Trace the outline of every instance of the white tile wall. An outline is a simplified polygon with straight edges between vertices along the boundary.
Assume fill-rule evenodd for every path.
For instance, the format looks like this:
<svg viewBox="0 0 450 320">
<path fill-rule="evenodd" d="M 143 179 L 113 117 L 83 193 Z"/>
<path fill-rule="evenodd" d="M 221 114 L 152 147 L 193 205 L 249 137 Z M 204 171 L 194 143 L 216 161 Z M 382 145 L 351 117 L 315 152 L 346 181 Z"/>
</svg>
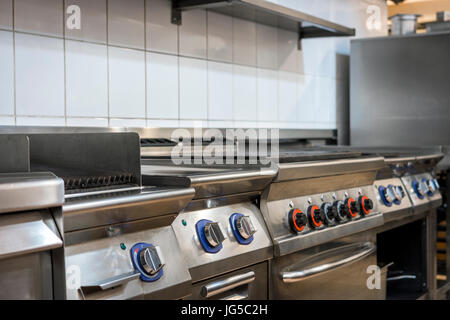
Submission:
<svg viewBox="0 0 450 320">
<path fill-rule="evenodd" d="M 15 0 L 15 9 L 12 0 L 0 0 L 0 29 L 13 31 L 0 31 L 0 125 L 130 126 L 171 127 L 181 126 L 289 128 L 334 128 L 343 121 L 348 85 L 348 68 L 349 38 L 302 40 L 302 50 L 297 49 L 298 42 L 296 33 L 226 16 L 203 10 L 184 11 L 182 25 L 170 24 L 171 0 Z M 385 0 L 270 0 L 282 5 L 356 28 L 358 35 L 365 36 L 386 34 L 386 25 L 380 30 L 367 30 L 365 25 L 367 4 L 380 5 L 383 17 L 387 15 Z M 69 30 L 64 18 L 70 16 L 64 9 L 73 4 L 81 8 L 81 30 Z"/>
<path fill-rule="evenodd" d="M 20 116 L 16 118 L 16 125 L 21 126 L 65 126 L 65 119 L 62 117 L 56 118 L 58 117 L 22 117 Z"/>
<path fill-rule="evenodd" d="M 0 100 L 0 115 L 14 115 L 14 63 L 13 40 L 13 33 L 6 31 L 0 31 Z"/>
<path fill-rule="evenodd" d="M 7 29 L 12 29 L 13 25 L 13 16 L 12 12 L 13 4 L 13 0 L 0 0 L 0 28 Z"/>
<path fill-rule="evenodd" d="M 232 62 L 233 58 L 233 48 L 229 45 L 232 43 L 233 35 L 233 21 L 232 17 L 212 12 L 207 12 L 208 34 L 208 59 L 217 61 Z"/>
<path fill-rule="evenodd" d="M 213 120 L 233 120 L 233 68 L 231 64 L 214 62 L 209 61 L 208 64 L 208 105 L 209 109 L 208 114 L 208 119 Z"/>
<path fill-rule="evenodd" d="M 39 36 L 15 33 L 16 101 L 16 115 L 65 116 L 64 99 L 64 40 Z"/>
<path fill-rule="evenodd" d="M 258 116 L 257 120 L 261 122 L 265 121 L 270 122 L 268 121 L 276 122 L 278 119 L 278 75 L 277 71 L 264 69 L 257 69 L 257 108 Z"/>
<path fill-rule="evenodd" d="M 199 58 L 206 58 L 207 50 L 206 11 L 202 10 L 195 10 L 191 11 L 183 12 L 183 19 L 182 24 L 179 28 L 179 53 L 184 56 L 194 57 Z"/>
<path fill-rule="evenodd" d="M 178 54 L 178 26 L 171 23 L 171 2 L 166 0 L 146 0 L 146 45 L 148 50 L 167 53 Z"/>
<path fill-rule="evenodd" d="M 68 117 L 78 116 L 103 117 L 108 117 L 108 85 L 107 46 L 101 45 L 69 40 L 66 43 L 66 113 Z"/>
<path fill-rule="evenodd" d="M 0 116 L 0 125 L 8 126 L 12 126 L 15 125 L 15 117 L 11 116 L 8 117 L 4 116 Z"/>
<path fill-rule="evenodd" d="M 67 118 L 67 126 L 82 127 L 104 127 L 108 126 L 108 118 Z"/>
<path fill-rule="evenodd" d="M 82 10 L 81 15 L 82 27 L 79 29 L 68 28 L 66 22 L 65 27 L 65 36 L 69 39 L 76 39 L 106 44 L 107 40 L 107 0 L 65 0 L 65 14 L 66 18 L 73 15 L 73 12 L 67 12 L 70 6 L 77 5 Z"/>
<path fill-rule="evenodd" d="M 154 53 L 147 53 L 147 118 L 166 119 L 178 119 L 179 115 L 178 114 L 179 98 L 178 94 L 179 90 L 178 81 L 178 56 Z"/>
<path fill-rule="evenodd" d="M 108 43 L 114 45 L 123 46 L 132 48 L 143 49 L 145 48 L 145 19 L 144 0 L 108 0 Z"/>
<path fill-rule="evenodd" d="M 233 51 L 233 63 L 238 64 L 252 66 L 256 66 L 256 24 L 248 21 L 236 18 L 233 18 L 233 41 L 232 45 Z"/>
<path fill-rule="evenodd" d="M 180 104 L 180 119 L 207 119 L 207 108 L 208 103 L 207 94 L 207 62 L 204 60 L 180 57 Z"/>
<path fill-rule="evenodd" d="M 233 68 L 233 92 L 232 90 L 233 98 L 233 119 L 237 121 L 248 120 L 257 120 L 257 101 L 256 97 L 257 93 L 257 89 L 256 68 L 244 66 L 234 65 Z"/>
<path fill-rule="evenodd" d="M 57 0 L 14 0 L 14 16 L 15 30 L 28 32 L 45 35 L 62 36 L 63 32 L 63 1 Z"/>
<path fill-rule="evenodd" d="M 298 75 L 295 73 L 280 71 L 278 74 L 278 106 L 279 120 L 287 122 L 291 121 L 295 122 L 297 113 L 297 91 L 298 86 L 297 83 L 297 79 Z"/>
<path fill-rule="evenodd" d="M 145 53 L 141 51 L 114 47 L 109 47 L 109 116 L 120 118 L 145 118 L 146 109 L 145 86 Z"/>
</svg>

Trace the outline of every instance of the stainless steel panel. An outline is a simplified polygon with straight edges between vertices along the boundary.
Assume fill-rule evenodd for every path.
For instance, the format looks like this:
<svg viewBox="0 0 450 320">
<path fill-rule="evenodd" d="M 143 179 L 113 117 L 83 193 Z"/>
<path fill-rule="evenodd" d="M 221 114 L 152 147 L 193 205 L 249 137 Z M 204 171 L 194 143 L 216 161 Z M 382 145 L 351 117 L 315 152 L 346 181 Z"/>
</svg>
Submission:
<svg viewBox="0 0 450 320">
<path fill-rule="evenodd" d="M 0 243 L 0 260 L 16 256 L 39 252 L 47 251 L 53 249 L 62 247 L 63 243 L 58 234 L 56 234 L 45 224 L 41 215 L 39 212 L 29 212 L 27 213 L 2 215 L 0 218 L 0 239 L 3 239 Z"/>
<path fill-rule="evenodd" d="M 384 218 L 384 223 L 390 222 L 394 220 L 402 219 L 409 216 L 413 215 L 413 206 L 407 191 L 400 178 L 391 178 L 389 179 L 375 180 L 374 185 L 376 192 L 376 198 L 378 203 L 378 207 Z M 402 186 L 405 192 L 405 196 L 399 205 L 393 203 L 391 207 L 386 206 L 381 199 L 381 197 L 377 191 L 380 186 L 386 187 L 390 185 L 397 186 Z"/>
<path fill-rule="evenodd" d="M 268 266 L 266 261 L 246 268 L 240 269 L 224 275 L 196 283 L 192 288 L 192 294 L 188 299 L 196 300 L 200 299 L 229 300 L 266 300 L 268 297 L 268 285 L 267 281 L 268 277 Z M 221 287 L 223 290 L 211 296 L 205 297 L 205 287 L 217 286 L 218 283 L 222 284 L 226 284 L 230 282 L 230 280 L 239 279 L 243 280 L 245 277 L 245 280 L 238 284 L 236 282 L 234 286 Z"/>
<path fill-rule="evenodd" d="M 138 133 L 141 138 L 165 138 L 167 139 L 178 138 L 178 136 L 173 137 L 175 129 L 176 130 L 180 128 L 160 128 L 130 127 L 61 127 L 29 126 L 0 126 L 0 133 L 4 133 L 9 134 L 13 133 L 18 134 L 57 134 L 64 133 L 68 134 L 91 133 L 133 132 Z M 331 139 L 336 139 L 336 130 L 324 129 L 281 129 L 279 131 L 280 139 L 316 139 L 320 140 Z M 206 132 L 212 128 L 183 128 L 189 137 L 198 138 L 204 137 Z M 221 132 L 224 137 L 226 137 L 227 130 L 234 133 L 234 129 L 217 128 Z M 177 131 L 179 134 L 181 131 Z"/>
<path fill-rule="evenodd" d="M 293 198 L 288 198 L 276 201 L 268 201 L 263 198 L 261 202 L 261 211 L 265 219 L 274 243 L 274 252 L 275 256 L 283 255 L 314 246 L 355 233 L 370 229 L 379 226 L 383 224 L 383 217 L 380 213 L 380 207 L 377 201 L 375 201 L 377 194 L 373 185 L 368 185 L 358 188 L 347 189 Z M 332 227 L 310 232 L 311 230 L 309 226 L 305 227 L 304 231 L 298 234 L 293 234 L 288 223 L 288 212 L 293 208 L 297 208 L 306 213 L 308 207 L 312 204 L 320 206 L 323 202 L 334 202 L 335 200 L 343 200 L 347 197 L 352 197 L 356 199 L 361 195 L 365 195 L 374 201 L 374 207 L 370 214 L 363 218 Z M 307 183 L 306 179 L 303 183 Z"/>
<path fill-rule="evenodd" d="M 156 229 L 120 235 L 82 243 L 66 247 L 67 289 L 67 299 L 143 299 L 161 297 L 169 299 L 180 299 L 190 294 L 191 277 L 186 266 L 185 258 L 177 244 L 173 231 L 170 226 Z M 164 274 L 160 279 L 154 282 L 144 282 L 139 279 L 129 279 L 110 289 L 85 292 L 80 292 L 80 286 L 89 286 L 112 278 L 129 274 L 135 272 L 130 256 L 130 247 L 139 242 L 146 242 L 160 247 L 163 256 L 166 264 L 163 270 Z M 79 270 L 79 284 L 75 279 Z M 121 244 L 125 245 L 125 250 L 121 248 Z"/>
<path fill-rule="evenodd" d="M 44 208 L 55 207 L 61 206 L 64 202 L 64 190 L 63 181 L 51 173 L 11 173 L 9 174 L 0 174 L 0 213 L 33 210 Z"/>
<path fill-rule="evenodd" d="M 434 179 L 430 173 L 423 173 L 421 174 L 412 175 L 401 177 L 402 181 L 414 207 L 414 212 L 420 212 L 428 209 L 432 207 L 435 208 L 439 207 L 442 203 L 442 197 L 438 189 L 432 197 L 425 195 L 423 199 L 420 199 L 414 191 L 412 184 L 413 180 L 421 181 L 423 179 Z"/>
<path fill-rule="evenodd" d="M 50 252 L 42 252 L 40 253 L 33 253 L 0 260 L 0 300 L 24 300 L 37 299 L 41 300 L 54 298 L 52 284 L 52 272 Z"/>
<path fill-rule="evenodd" d="M 186 262 L 188 266 L 194 282 L 196 282 L 207 278 L 266 260 L 272 258 L 272 243 L 263 219 L 257 207 L 249 202 L 220 207 L 189 212 L 183 212 L 179 214 L 172 225 L 180 247 L 186 258 Z M 205 252 L 199 241 L 195 226 L 198 221 L 203 219 L 207 219 L 216 222 L 220 222 L 225 229 L 228 238 L 222 243 L 223 247 L 219 252 L 214 254 Z M 249 245 L 242 245 L 238 243 L 231 229 L 229 218 L 234 213 L 239 213 L 251 217 L 253 223 L 258 231 L 254 235 L 254 239 Z"/>
<path fill-rule="evenodd" d="M 176 213 L 183 209 L 194 195 L 194 188 L 174 189 L 143 188 L 135 192 L 122 194 L 117 192 L 101 196 L 95 195 L 91 197 L 85 195 L 78 198 L 72 198 L 63 206 L 65 230 L 66 232 L 107 225 L 165 215 Z"/>
<path fill-rule="evenodd" d="M 140 143 L 139 136 L 135 133 L 95 133 L 85 134 L 81 133 L 63 134 L 29 134 L 31 171 L 51 171 L 59 177 L 64 178 L 92 176 L 100 176 L 131 175 L 131 184 L 141 185 L 140 162 Z"/>
<path fill-rule="evenodd" d="M 288 163 L 279 165 L 279 172 L 275 182 L 299 179 L 312 178 L 350 173 L 373 171 L 377 171 L 385 166 L 384 158 L 380 157 L 370 157 L 366 158 L 350 159 L 310 162 Z"/>
<path fill-rule="evenodd" d="M 283 281 L 282 274 L 289 271 L 302 270 L 306 266 L 318 266 L 347 258 L 354 253 L 349 253 L 349 244 L 354 246 L 360 243 L 370 242 L 375 246 L 376 238 L 374 233 L 366 232 L 351 237 L 338 239 L 316 247 L 294 253 L 286 256 L 278 257 L 271 261 L 271 285 L 270 299 L 336 299 L 340 300 L 377 299 L 384 299 L 383 294 L 385 291 L 385 282 L 381 284 L 380 290 L 374 289 L 370 290 L 367 286 L 367 281 L 370 275 L 367 271 L 367 268 L 372 265 L 377 265 L 376 253 L 372 251 L 363 257 L 344 266 L 333 269 L 323 273 L 319 273 L 307 279 L 300 281 L 289 283 Z M 355 249 L 354 254 L 361 251 Z"/>
<path fill-rule="evenodd" d="M 350 92 L 351 96 L 350 107 L 351 144 L 368 146 L 385 145 L 421 146 L 426 145 L 450 145 L 450 108 L 450 96 L 447 91 L 450 86 L 450 61 L 447 56 L 450 49 L 450 33 L 423 34 L 410 36 L 363 39 L 353 40 L 351 44 L 350 73 L 351 85 Z"/>
<path fill-rule="evenodd" d="M 0 173 L 6 173 L 29 172 L 29 143 L 28 138 L 24 135 L 0 135 L 0 154 L 8 156 L 0 156 Z"/>
<path fill-rule="evenodd" d="M 220 196 L 255 191 L 262 191 L 270 183 L 277 173 L 277 171 L 273 169 L 263 167 L 250 170 L 248 168 L 236 166 L 231 166 L 224 168 L 219 167 L 197 166 L 178 166 L 171 164 L 165 166 L 147 165 L 142 166 L 143 181 L 144 185 L 164 186 L 185 187 L 191 187 L 195 188 L 195 199 Z M 143 163 L 151 162 L 150 160 Z"/>
</svg>

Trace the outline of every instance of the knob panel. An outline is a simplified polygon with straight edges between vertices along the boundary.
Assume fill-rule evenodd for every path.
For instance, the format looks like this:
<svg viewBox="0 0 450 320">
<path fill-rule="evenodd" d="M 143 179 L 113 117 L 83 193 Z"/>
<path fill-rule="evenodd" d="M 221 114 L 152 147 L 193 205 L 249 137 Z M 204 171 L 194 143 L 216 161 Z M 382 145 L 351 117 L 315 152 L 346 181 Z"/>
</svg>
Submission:
<svg viewBox="0 0 450 320">
<path fill-rule="evenodd" d="M 153 282 L 159 280 L 163 275 L 163 268 L 165 264 L 164 260 L 158 247 L 148 243 L 136 243 L 130 250 L 131 258 L 134 268 L 140 272 L 140 280 L 147 282 Z"/>
<path fill-rule="evenodd" d="M 220 224 L 209 220 L 204 219 L 196 222 L 196 231 L 200 242 L 204 250 L 209 253 L 215 253 L 219 252 L 222 248 L 222 243 L 226 238 L 225 234 L 222 230 Z"/>
<path fill-rule="evenodd" d="M 239 213 L 235 213 L 230 216 L 230 225 L 234 235 L 236 239 L 240 244 L 247 245 L 251 243 L 254 239 L 253 235 L 255 234 L 257 230 L 254 225 L 250 217 Z"/>
</svg>

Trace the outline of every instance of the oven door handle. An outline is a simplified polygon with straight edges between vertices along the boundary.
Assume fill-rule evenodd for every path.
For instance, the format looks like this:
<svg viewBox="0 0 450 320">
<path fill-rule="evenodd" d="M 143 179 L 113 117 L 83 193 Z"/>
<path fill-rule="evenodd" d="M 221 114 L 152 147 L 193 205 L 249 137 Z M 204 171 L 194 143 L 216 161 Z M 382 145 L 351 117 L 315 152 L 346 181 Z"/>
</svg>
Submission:
<svg viewBox="0 0 450 320">
<path fill-rule="evenodd" d="M 282 272 L 281 276 L 284 283 L 292 283 L 296 282 L 301 281 L 314 276 L 352 263 L 372 254 L 376 251 L 376 245 L 370 242 L 367 242 L 362 245 L 362 250 L 356 254 L 347 257 L 338 261 L 333 262 L 324 264 L 304 270 L 296 271 Z"/>
<path fill-rule="evenodd" d="M 251 283 L 255 280 L 255 271 L 250 271 L 250 272 L 243 274 L 230 277 L 226 279 L 217 281 L 206 285 L 201 288 L 201 293 L 202 297 L 207 298 L 211 297 L 243 285 Z"/>
<path fill-rule="evenodd" d="M 104 290 L 110 289 L 124 284 L 136 279 L 140 278 L 140 273 L 136 271 L 116 276 L 99 281 L 94 283 L 83 285 L 80 288 L 82 291 L 88 293 L 88 292 Z"/>
</svg>

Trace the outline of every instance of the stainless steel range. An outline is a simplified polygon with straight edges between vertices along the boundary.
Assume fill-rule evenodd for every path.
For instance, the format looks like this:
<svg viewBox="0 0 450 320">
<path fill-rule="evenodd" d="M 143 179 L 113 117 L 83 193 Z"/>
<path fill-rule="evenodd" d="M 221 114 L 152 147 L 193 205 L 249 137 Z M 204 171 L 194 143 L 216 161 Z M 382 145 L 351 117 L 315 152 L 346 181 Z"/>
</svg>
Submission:
<svg viewBox="0 0 450 320">
<path fill-rule="evenodd" d="M 280 152 L 279 172 L 276 178 L 263 195 L 261 201 L 261 210 L 266 222 L 274 244 L 274 258 L 271 262 L 270 271 L 270 298 L 275 299 L 382 299 L 384 290 L 373 290 L 367 287 L 367 271 L 370 266 L 377 267 L 376 246 L 376 234 L 371 230 L 384 224 L 383 218 L 377 198 L 377 191 L 373 184 L 378 170 L 384 167 L 384 158 L 364 156 L 357 152 L 345 152 L 299 149 L 290 149 Z"/>
<path fill-rule="evenodd" d="M 148 159 L 143 160 L 142 170 L 144 185 L 162 185 L 183 186 L 195 188 L 195 197 L 173 222 L 172 226 L 192 278 L 192 293 L 189 299 L 221 299 L 230 300 L 253 299 L 267 299 L 268 295 L 267 278 L 268 262 L 272 257 L 272 242 L 257 204 L 261 193 L 275 176 L 276 171 L 268 168 L 245 166 L 209 165 L 175 165 L 168 159 Z"/>
<path fill-rule="evenodd" d="M 50 170 L 64 180 L 65 194 L 65 203 L 63 207 L 66 275 L 66 291 L 68 299 L 181 299 L 191 294 L 191 277 L 171 225 L 179 212 L 190 200 L 194 195 L 194 189 L 186 187 L 182 188 L 142 187 L 140 169 L 140 146 L 138 134 L 129 133 L 99 133 L 97 134 L 85 134 L 29 135 L 31 166 L 33 171 Z"/>
<path fill-rule="evenodd" d="M 427 147 L 420 148 L 390 147 L 352 147 L 351 150 L 357 150 L 365 154 L 379 155 L 385 158 L 385 167 L 378 172 L 375 185 L 378 190 L 378 199 L 384 215 L 385 225 L 377 229 L 378 259 L 389 265 L 387 293 L 387 299 L 412 299 L 425 298 L 434 299 L 436 295 L 436 209 L 443 203 L 435 173 L 435 168 L 443 156 L 439 148 Z"/>
</svg>

